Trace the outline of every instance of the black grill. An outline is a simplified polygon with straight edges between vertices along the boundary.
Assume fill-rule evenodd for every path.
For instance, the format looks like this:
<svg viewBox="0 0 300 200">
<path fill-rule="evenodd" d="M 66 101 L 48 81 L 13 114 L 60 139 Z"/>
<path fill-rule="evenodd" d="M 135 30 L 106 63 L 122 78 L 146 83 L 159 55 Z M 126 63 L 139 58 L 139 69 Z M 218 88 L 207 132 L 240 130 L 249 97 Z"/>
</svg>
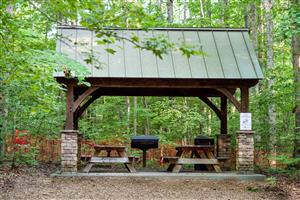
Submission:
<svg viewBox="0 0 300 200">
<path fill-rule="evenodd" d="M 143 167 L 146 167 L 146 151 L 149 149 L 154 148 L 158 148 L 158 142 L 159 140 L 157 136 L 150 136 L 143 135 L 139 136 L 133 136 L 131 139 L 131 148 L 137 148 L 143 150 Z"/>
<path fill-rule="evenodd" d="M 214 145 L 214 139 L 207 136 L 201 135 L 197 136 L 194 140 L 194 144 L 197 145 Z M 194 169 L 197 170 L 207 170 L 206 166 L 204 165 L 195 164 Z"/>
<path fill-rule="evenodd" d="M 201 135 L 197 136 L 194 140 L 194 144 L 197 145 L 214 145 L 214 139 L 207 136 Z"/>
</svg>

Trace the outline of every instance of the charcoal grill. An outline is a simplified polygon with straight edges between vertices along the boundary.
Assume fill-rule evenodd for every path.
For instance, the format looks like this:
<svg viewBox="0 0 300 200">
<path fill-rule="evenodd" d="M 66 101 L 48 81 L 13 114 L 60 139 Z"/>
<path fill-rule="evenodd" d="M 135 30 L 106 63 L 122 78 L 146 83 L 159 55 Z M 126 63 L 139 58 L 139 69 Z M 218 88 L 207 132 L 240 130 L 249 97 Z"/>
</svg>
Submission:
<svg viewBox="0 0 300 200">
<path fill-rule="evenodd" d="M 201 135 L 197 136 L 194 140 L 194 144 L 197 145 L 214 145 L 214 139 L 204 135 Z M 204 165 L 195 164 L 194 169 L 197 170 L 207 170 L 206 166 Z"/>
<path fill-rule="evenodd" d="M 214 145 L 214 139 L 207 136 L 201 135 L 197 136 L 194 140 L 194 144 L 197 145 Z"/>
<path fill-rule="evenodd" d="M 131 139 L 131 148 L 137 148 L 143 151 L 143 167 L 146 167 L 146 158 L 147 150 L 153 148 L 158 148 L 158 142 L 159 140 L 157 136 L 153 136 L 142 135 L 138 136 L 133 136 Z"/>
</svg>

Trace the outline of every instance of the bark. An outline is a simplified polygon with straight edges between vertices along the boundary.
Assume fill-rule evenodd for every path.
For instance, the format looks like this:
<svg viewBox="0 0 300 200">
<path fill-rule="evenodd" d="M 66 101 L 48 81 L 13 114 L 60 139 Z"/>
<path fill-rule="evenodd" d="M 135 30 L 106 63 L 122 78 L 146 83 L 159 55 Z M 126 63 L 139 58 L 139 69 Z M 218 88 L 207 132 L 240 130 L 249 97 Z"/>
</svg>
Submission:
<svg viewBox="0 0 300 200">
<path fill-rule="evenodd" d="M 227 25 L 227 12 L 228 0 L 221 0 L 223 4 L 223 12 L 222 17 L 223 15 L 222 19 L 222 23 L 223 25 Z"/>
<path fill-rule="evenodd" d="M 137 97 L 135 96 L 133 97 L 134 105 L 134 119 L 133 123 L 134 127 L 133 126 L 134 130 L 133 128 L 133 134 L 136 135 L 137 135 Z"/>
<path fill-rule="evenodd" d="M 157 0 L 157 5 L 161 10 L 162 1 L 163 0 Z"/>
<path fill-rule="evenodd" d="M 250 11 L 250 5 L 249 4 L 245 7 L 244 14 L 244 27 L 246 28 L 250 28 L 250 15 L 249 17 Z"/>
<path fill-rule="evenodd" d="M 6 12 L 7 12 L 12 15 L 13 15 L 13 5 L 8 5 L 6 8 Z"/>
<path fill-rule="evenodd" d="M 205 8 L 206 12 L 206 13 L 208 17 L 210 20 L 211 22 L 211 13 L 212 15 L 211 9 L 212 5 L 211 4 L 211 0 L 207 0 L 209 1 L 206 1 L 205 5 L 206 3 L 206 10 Z"/>
<path fill-rule="evenodd" d="M 131 109 L 130 104 L 130 99 L 127 95 L 126 98 L 126 103 L 127 117 L 127 130 L 129 133 L 130 129 L 130 113 Z"/>
<path fill-rule="evenodd" d="M 255 3 L 252 3 L 250 6 L 250 25 L 251 37 L 253 46 L 257 56 L 258 53 L 258 31 L 257 14 L 257 7 Z M 257 95 L 259 92 L 260 85 L 259 82 L 255 87 L 255 91 Z"/>
<path fill-rule="evenodd" d="M 200 99 L 199 106 L 199 112 L 201 113 L 205 113 L 204 106 L 204 105 Z M 204 124 L 203 126 L 201 119 L 199 122 L 199 134 L 203 134 L 204 132 L 203 128 L 204 130 Z"/>
<path fill-rule="evenodd" d="M 184 0 L 183 5 L 183 22 L 185 22 L 187 17 L 187 4 L 186 0 Z"/>
<path fill-rule="evenodd" d="M 254 2 L 251 6 L 250 10 L 251 14 L 250 19 L 250 25 L 252 41 L 253 46 L 256 53 L 257 53 L 258 47 L 258 32 L 257 15 L 257 8 Z"/>
<path fill-rule="evenodd" d="M 296 32 L 296 30 L 300 30 L 300 26 L 295 23 L 294 23 L 292 25 L 293 36 L 292 34 L 292 53 L 293 63 L 294 75 L 295 95 L 295 107 L 294 111 L 295 115 L 295 130 L 294 135 L 295 133 L 294 142 L 294 148 L 293 155 L 296 159 L 300 157 L 300 34 Z M 293 0 L 291 1 L 292 5 L 292 9 L 297 9 L 300 13 L 300 1 L 298 0 Z M 299 163 L 298 168 L 300 168 L 300 164 Z M 294 22 L 296 21 L 296 19 L 293 19 Z"/>
<path fill-rule="evenodd" d="M 167 3 L 167 20 L 169 23 L 173 23 L 173 1 L 175 0 L 168 0 Z"/>
<path fill-rule="evenodd" d="M 266 26 L 267 46 L 267 67 L 269 71 L 272 71 L 274 67 L 274 62 L 273 41 L 273 23 L 272 14 L 273 0 L 264 0 L 264 6 L 266 13 Z M 276 140 L 277 142 L 276 133 L 276 110 L 274 100 L 274 91 L 273 89 L 274 81 L 271 77 L 268 82 L 268 86 L 270 93 L 270 102 L 268 110 L 269 120 L 269 126 L 270 124 L 269 132 L 270 138 L 271 152 L 273 156 L 276 156 Z M 276 161 L 275 160 L 271 161 L 271 167 L 276 167 Z"/>
<path fill-rule="evenodd" d="M 144 126 L 144 133 L 145 135 L 149 135 L 150 124 L 149 123 L 149 118 L 147 114 L 146 117 L 146 118 Z M 142 99 L 144 108 L 147 109 L 148 109 L 148 104 L 146 99 L 143 95 Z"/>
<path fill-rule="evenodd" d="M 200 2 L 200 17 L 203 18 L 205 17 L 204 10 L 204 4 L 203 0 L 200 0 L 199 4 Z"/>
</svg>

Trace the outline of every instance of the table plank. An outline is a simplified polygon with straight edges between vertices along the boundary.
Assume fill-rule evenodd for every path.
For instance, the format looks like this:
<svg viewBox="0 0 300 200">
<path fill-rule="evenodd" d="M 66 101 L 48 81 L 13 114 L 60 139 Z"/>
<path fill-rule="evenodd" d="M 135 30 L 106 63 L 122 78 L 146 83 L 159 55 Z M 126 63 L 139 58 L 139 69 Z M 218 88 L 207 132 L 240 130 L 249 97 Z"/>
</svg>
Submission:
<svg viewBox="0 0 300 200">
<path fill-rule="evenodd" d="M 179 164 L 205 164 L 209 165 L 218 164 L 218 160 L 216 159 L 199 158 L 198 158 L 179 158 L 177 162 Z"/>
<path fill-rule="evenodd" d="M 90 161 L 90 163 L 128 163 L 130 162 L 128 158 L 129 157 L 92 157 Z"/>
<path fill-rule="evenodd" d="M 103 150 L 107 150 L 105 151 L 110 150 L 110 151 L 114 150 L 118 151 L 119 150 L 121 151 L 126 149 L 126 147 L 124 146 L 107 145 L 95 145 L 94 148 L 96 150 L 101 150 L 99 151 Z"/>
</svg>

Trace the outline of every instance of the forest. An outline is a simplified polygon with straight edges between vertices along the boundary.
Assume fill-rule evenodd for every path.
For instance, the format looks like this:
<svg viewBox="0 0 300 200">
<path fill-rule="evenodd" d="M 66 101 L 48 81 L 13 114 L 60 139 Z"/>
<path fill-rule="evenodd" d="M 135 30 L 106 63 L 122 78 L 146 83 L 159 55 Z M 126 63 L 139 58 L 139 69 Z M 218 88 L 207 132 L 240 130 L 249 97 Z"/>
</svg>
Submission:
<svg viewBox="0 0 300 200">
<path fill-rule="evenodd" d="M 264 79 L 250 91 L 250 103 L 256 151 L 266 153 L 270 169 L 273 162 L 278 162 L 287 169 L 299 169 L 300 163 L 300 19 L 300 0 L 118 0 L 114 1 L 106 0 L 57 0 L 53 1 L 39 0 L 1 0 L 0 5 L 0 130 L 1 161 L 15 159 L 20 162 L 34 163 L 36 151 L 34 149 L 19 158 L 7 152 L 11 139 L 16 137 L 16 131 L 24 132 L 34 136 L 56 139 L 60 138 L 59 132 L 64 128 L 66 104 L 65 89 L 53 77 L 53 71 L 67 69 L 82 73 L 82 82 L 85 75 L 81 65 L 56 52 L 56 42 L 59 37 L 56 27 L 62 25 L 79 25 L 91 30 L 102 30 L 106 27 L 133 28 L 146 29 L 156 27 L 208 27 L 249 28 L 250 36 L 264 74 Z M 161 144 L 172 145 L 179 143 L 191 143 L 196 136 L 202 134 L 214 137 L 219 134 L 220 122 L 214 112 L 197 98 L 179 97 L 114 97 L 104 96 L 93 103 L 84 114 L 79 123 L 80 131 L 86 140 L 111 143 L 128 140 L 132 135 L 159 135 Z M 239 114 L 233 105 L 229 103 L 228 116 L 228 132 L 232 137 L 232 145 L 235 146 L 235 135 L 239 128 Z M 157 56 L 165 53 L 169 43 L 156 40 L 146 48 Z M 194 49 L 187 48 L 182 52 L 186 54 L 198 54 Z M 99 35 L 99 41 L 105 35 Z M 138 38 L 131 38 L 134 43 Z M 219 106 L 220 101 L 213 102 Z M 109 50 L 112 54 L 115 50 Z"/>
</svg>

